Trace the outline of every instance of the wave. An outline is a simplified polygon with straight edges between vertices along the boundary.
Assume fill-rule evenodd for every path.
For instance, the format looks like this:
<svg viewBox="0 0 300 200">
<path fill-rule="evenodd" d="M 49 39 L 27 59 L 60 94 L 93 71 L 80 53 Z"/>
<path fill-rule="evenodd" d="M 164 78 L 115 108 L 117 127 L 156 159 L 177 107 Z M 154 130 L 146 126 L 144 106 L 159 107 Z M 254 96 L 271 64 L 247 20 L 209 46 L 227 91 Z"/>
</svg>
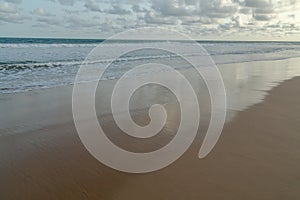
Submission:
<svg viewBox="0 0 300 200">
<path fill-rule="evenodd" d="M 40 62 L 28 60 L 29 61 L 0 62 L 0 72 L 11 70 L 23 70 L 41 68 L 59 67 L 68 66 L 79 66 L 83 64 L 101 64 L 123 62 L 127 62 L 143 60 L 163 59 L 168 58 L 174 58 L 179 57 L 179 55 L 171 54 L 164 54 L 162 55 L 136 56 L 130 56 L 120 57 L 116 59 L 111 59 L 89 60 L 61 60 L 45 62 Z M 253 50 L 241 52 L 236 51 L 232 52 L 210 52 L 209 55 L 213 56 L 213 57 L 217 56 L 236 55 L 249 55 L 252 60 L 253 56 L 258 54 L 262 55 L 264 54 L 275 53 L 279 52 L 286 51 L 286 56 L 281 55 L 279 59 L 294 57 L 296 57 L 300 55 L 299 51 L 295 51 L 298 49 L 275 48 L 271 50 Z M 188 53 L 181 56 L 208 56 L 203 54 Z M 259 60 L 263 60 L 268 59 L 262 56 Z M 223 64 L 228 62 L 218 62 L 218 64 Z"/>
<path fill-rule="evenodd" d="M 43 67 L 47 68 L 50 67 L 71 66 L 77 66 L 83 64 L 87 65 L 89 64 L 110 63 L 125 62 L 132 61 L 145 60 L 158 59 L 180 57 L 177 55 L 171 54 L 167 54 L 165 55 L 160 55 L 140 56 L 134 56 L 120 57 L 116 59 L 110 59 L 90 60 L 85 60 L 87 61 L 81 60 L 74 60 L 70 61 L 68 60 L 63 61 L 47 62 L 26 61 L 14 62 L 0 62 L 0 71 L 11 70 L 21 70 L 39 68 Z M 194 54 L 189 54 L 185 56 L 194 56 Z"/>
<path fill-rule="evenodd" d="M 171 54 L 164 55 L 160 55 L 140 56 L 136 56 L 120 57 L 116 59 L 89 60 L 65 60 L 50 62 L 25 61 L 5 62 L 0 62 L 0 72 L 12 70 L 14 71 L 19 70 L 26 70 L 30 69 L 33 70 L 37 68 L 49 68 L 58 67 L 75 66 L 79 66 L 83 64 L 105 64 L 123 62 L 127 62 L 143 60 L 147 60 L 160 59 L 180 57 L 179 55 Z M 241 55 L 243 54 L 251 56 L 250 61 L 253 60 L 253 56 L 257 54 L 261 54 L 261 58 L 257 58 L 257 60 L 268 60 L 268 56 L 264 58 L 262 54 L 274 53 L 282 51 L 286 51 L 286 49 L 282 49 L 278 48 L 273 50 L 263 51 L 253 51 L 241 52 L 211 53 L 210 55 L 214 57 L 216 56 L 237 55 Z M 299 51 L 296 55 L 290 54 L 285 56 L 281 55 L 280 59 L 295 57 L 299 56 L 300 54 Z M 182 56 L 208 56 L 206 55 L 202 55 L 196 54 L 190 53 L 192 54 L 185 54 Z M 218 64 L 221 64 L 233 62 L 233 60 L 226 60 L 226 58 L 223 62 L 219 61 Z M 243 60 L 246 58 L 242 58 L 244 59 L 237 62 L 249 61 L 250 60 Z"/>
</svg>

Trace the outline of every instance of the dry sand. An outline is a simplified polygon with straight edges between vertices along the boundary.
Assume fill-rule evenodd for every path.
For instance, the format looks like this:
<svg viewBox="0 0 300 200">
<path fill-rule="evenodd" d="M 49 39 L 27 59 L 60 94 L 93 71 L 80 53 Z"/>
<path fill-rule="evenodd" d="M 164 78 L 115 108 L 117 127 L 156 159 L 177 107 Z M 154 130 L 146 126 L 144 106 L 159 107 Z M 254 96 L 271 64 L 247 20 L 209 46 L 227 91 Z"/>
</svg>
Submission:
<svg viewBox="0 0 300 200">
<path fill-rule="evenodd" d="M 40 129 L 20 134 L 3 135 L 0 139 L 0 199 L 103 199 L 107 200 L 142 199 L 244 199 L 266 200 L 287 199 L 300 199 L 300 88 L 300 78 L 294 78 L 283 83 L 269 92 L 264 101 L 238 113 L 231 122 L 226 124 L 221 137 L 215 148 L 205 159 L 200 160 L 197 156 L 201 143 L 201 136 L 197 139 L 186 153 L 177 161 L 168 167 L 156 172 L 145 174 L 128 174 L 119 172 L 102 165 L 89 154 L 82 145 L 76 133 L 73 122 L 63 123 L 40 128 Z M 143 151 L 147 147 L 157 147 L 169 140 L 171 135 L 157 137 L 159 142 L 150 141 L 145 147 L 140 145 L 137 149 Z M 107 128 L 112 133 L 112 137 L 117 141 L 118 137 L 114 137 L 116 130 L 112 127 L 108 116 L 106 123 Z M 122 142 L 129 148 L 139 146 L 136 142 L 129 142 L 125 138 Z"/>
</svg>

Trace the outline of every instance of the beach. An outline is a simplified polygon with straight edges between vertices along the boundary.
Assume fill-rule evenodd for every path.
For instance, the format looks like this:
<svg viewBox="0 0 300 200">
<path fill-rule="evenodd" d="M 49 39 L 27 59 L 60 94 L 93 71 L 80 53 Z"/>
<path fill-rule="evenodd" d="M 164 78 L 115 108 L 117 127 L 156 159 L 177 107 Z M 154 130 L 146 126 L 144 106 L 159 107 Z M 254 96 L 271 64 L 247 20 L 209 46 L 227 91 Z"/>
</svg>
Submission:
<svg viewBox="0 0 300 200">
<path fill-rule="evenodd" d="M 197 157 L 208 123 L 209 113 L 206 90 L 202 88 L 203 81 L 192 83 L 200 88 L 198 92 L 202 98 L 202 119 L 197 137 L 192 145 L 182 157 L 164 169 L 144 174 L 130 174 L 117 171 L 104 165 L 91 156 L 82 144 L 76 131 L 72 116 L 72 85 L 0 95 L 1 116 L 0 151 L 0 199 L 159 199 L 299 199 L 300 174 L 299 170 L 300 164 L 300 97 L 299 58 L 233 63 L 217 65 L 223 77 L 228 100 L 227 107 L 227 119 L 220 139 L 210 154 L 202 160 Z M 97 101 L 96 107 L 99 111 L 99 118 L 110 139 L 123 148 L 137 152 L 145 152 L 160 148 L 171 140 L 178 127 L 178 104 L 160 88 L 153 87 L 146 93 L 141 92 L 135 97 L 132 115 L 140 125 L 149 122 L 145 105 L 151 103 L 151 95 L 166 105 L 166 109 L 171 117 L 162 133 L 153 138 L 141 143 L 123 135 L 116 127 L 105 103 L 105 95 L 100 95 L 101 101 Z M 110 88 L 115 80 L 106 80 L 102 89 Z"/>
<path fill-rule="evenodd" d="M 88 0 L 0 0 L 0 200 L 233 200 L 300 200 L 300 0 Z"/>
</svg>

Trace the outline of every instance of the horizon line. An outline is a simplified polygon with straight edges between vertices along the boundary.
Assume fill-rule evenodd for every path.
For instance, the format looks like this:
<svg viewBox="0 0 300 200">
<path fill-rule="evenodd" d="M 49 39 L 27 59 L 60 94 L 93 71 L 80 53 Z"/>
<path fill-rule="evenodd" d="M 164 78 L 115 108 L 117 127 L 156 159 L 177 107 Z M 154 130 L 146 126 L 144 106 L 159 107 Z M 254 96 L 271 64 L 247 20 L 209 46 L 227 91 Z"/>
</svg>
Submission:
<svg viewBox="0 0 300 200">
<path fill-rule="evenodd" d="M 26 37 L 4 36 L 0 36 L 0 39 L 6 39 L 4 38 L 15 39 L 55 39 L 60 40 L 58 39 L 64 40 L 62 39 L 77 40 L 113 40 L 118 41 L 118 40 L 137 41 L 142 41 L 139 39 L 122 39 L 96 38 L 75 38 L 57 37 Z M 263 42 L 276 42 L 281 43 L 285 42 L 294 43 L 300 43 L 300 41 L 290 40 L 230 40 L 226 39 L 222 40 L 216 39 L 193 39 L 194 41 L 201 42 L 252 42 L 256 43 Z M 184 40 L 176 40 L 172 39 L 168 40 L 160 39 L 142 39 L 146 41 L 148 40 L 151 41 L 186 41 Z"/>
</svg>

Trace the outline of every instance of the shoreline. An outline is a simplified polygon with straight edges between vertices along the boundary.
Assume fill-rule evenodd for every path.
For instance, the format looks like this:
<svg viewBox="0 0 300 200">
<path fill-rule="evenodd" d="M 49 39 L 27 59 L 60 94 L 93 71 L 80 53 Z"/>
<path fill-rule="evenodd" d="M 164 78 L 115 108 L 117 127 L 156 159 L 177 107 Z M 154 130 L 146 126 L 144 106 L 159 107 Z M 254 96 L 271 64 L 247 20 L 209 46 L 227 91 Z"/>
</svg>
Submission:
<svg viewBox="0 0 300 200">
<path fill-rule="evenodd" d="M 8 134 L 17 134 L 42 128 L 47 126 L 65 123 L 69 123 L 73 121 L 72 114 L 72 85 L 58 87 L 45 89 L 39 89 L 22 93 L 4 94 L 0 94 L 0 110 L 7 115 L 0 115 L 0 136 Z M 244 63 L 225 64 L 218 67 L 223 78 L 227 95 L 227 105 L 228 111 L 227 116 L 227 122 L 234 116 L 236 112 L 244 110 L 249 107 L 264 100 L 264 98 L 271 89 L 284 81 L 300 75 L 300 69 L 298 65 L 300 58 L 293 58 L 293 59 L 269 61 L 256 61 Z M 207 99 L 207 93 L 205 84 L 203 80 L 197 80 L 197 76 L 192 78 L 196 79 L 192 81 L 198 93 L 205 93 L 205 99 Z M 102 93 L 108 93 L 106 88 L 112 88 L 112 86 L 118 80 L 104 80 Z M 136 102 L 138 108 L 145 108 L 152 103 L 149 99 L 151 96 L 142 97 L 145 101 L 146 106 L 137 101 Z M 164 93 L 160 90 L 152 89 L 152 95 L 159 99 Z M 102 113 L 110 113 L 106 106 L 99 104 L 97 106 Z M 193 71 L 189 70 L 180 71 L 185 73 L 189 76 L 193 76 Z M 170 99 L 170 95 L 167 95 L 168 100 Z M 208 107 L 203 105 L 204 110 Z M 107 102 L 107 98 L 102 99 Z M 169 101 L 162 101 L 164 103 Z"/>
</svg>

